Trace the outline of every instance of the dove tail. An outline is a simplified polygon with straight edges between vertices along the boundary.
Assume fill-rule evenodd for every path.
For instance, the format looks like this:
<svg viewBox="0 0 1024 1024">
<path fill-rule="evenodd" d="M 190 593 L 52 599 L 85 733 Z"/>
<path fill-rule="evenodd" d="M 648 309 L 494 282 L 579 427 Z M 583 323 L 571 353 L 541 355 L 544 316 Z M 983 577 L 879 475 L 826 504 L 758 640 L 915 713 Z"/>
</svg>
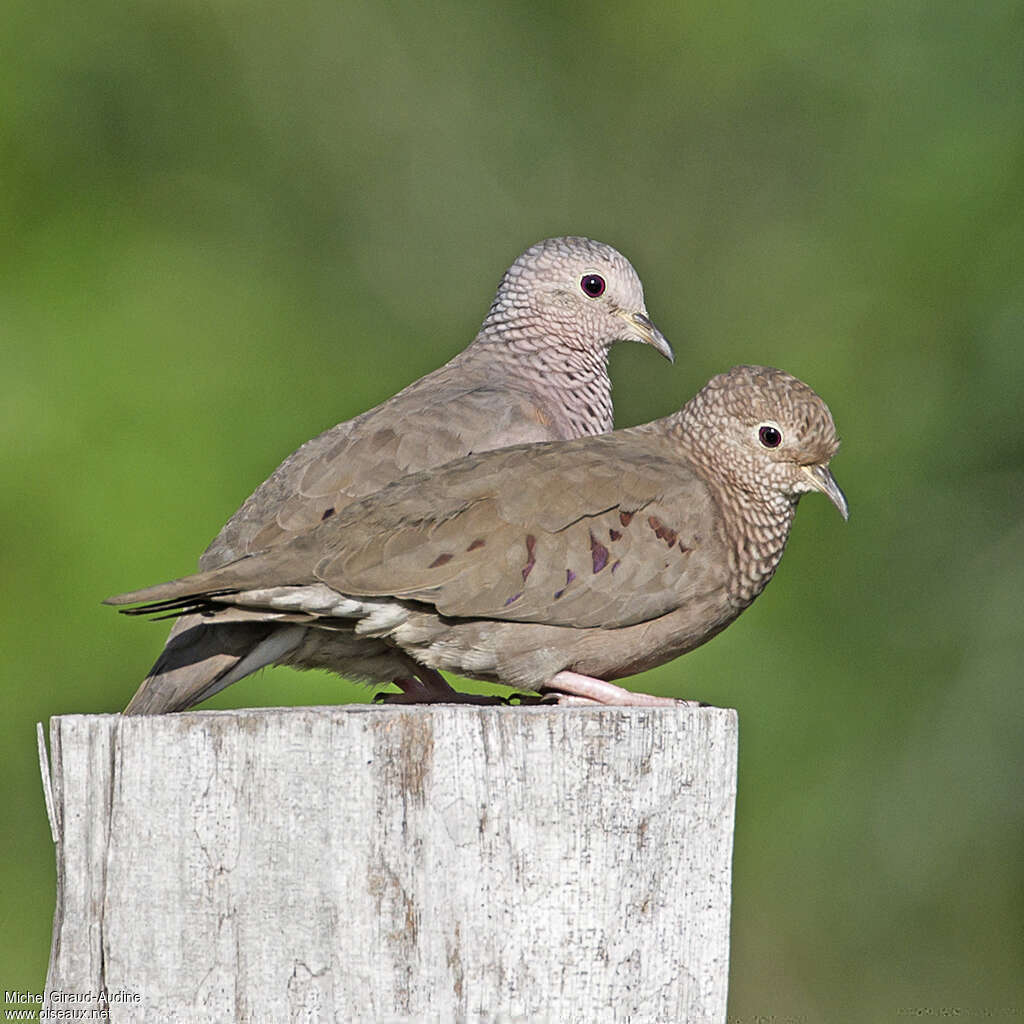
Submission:
<svg viewBox="0 0 1024 1024">
<path fill-rule="evenodd" d="M 304 632 L 302 627 L 282 628 L 263 623 L 206 623 L 196 616 L 185 615 L 177 621 L 159 658 L 125 709 L 124 715 L 152 715 L 186 710 L 242 678 L 278 660 L 300 643 Z"/>
</svg>

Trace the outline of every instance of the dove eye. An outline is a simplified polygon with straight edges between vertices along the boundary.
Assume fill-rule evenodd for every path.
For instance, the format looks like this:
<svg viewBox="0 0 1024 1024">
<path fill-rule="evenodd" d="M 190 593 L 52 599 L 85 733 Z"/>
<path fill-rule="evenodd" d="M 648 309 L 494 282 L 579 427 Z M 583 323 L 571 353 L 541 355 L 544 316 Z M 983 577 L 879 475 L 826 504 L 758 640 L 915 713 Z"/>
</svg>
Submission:
<svg viewBox="0 0 1024 1024">
<path fill-rule="evenodd" d="M 585 294 L 592 298 L 598 298 L 604 291 L 606 286 L 604 278 L 596 274 L 590 274 L 584 276 L 581 280 L 580 285 Z"/>
<path fill-rule="evenodd" d="M 762 425 L 759 430 L 759 440 L 764 447 L 771 449 L 777 448 L 782 440 L 782 434 L 776 427 L 769 425 Z"/>
</svg>

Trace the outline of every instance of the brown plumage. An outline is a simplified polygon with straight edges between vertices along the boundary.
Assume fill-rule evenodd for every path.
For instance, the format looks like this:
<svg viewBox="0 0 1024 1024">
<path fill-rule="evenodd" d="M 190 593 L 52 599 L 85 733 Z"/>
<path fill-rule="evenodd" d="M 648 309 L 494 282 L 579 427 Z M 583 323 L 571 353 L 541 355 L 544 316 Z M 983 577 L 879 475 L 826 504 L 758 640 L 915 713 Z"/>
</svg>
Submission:
<svg viewBox="0 0 1024 1024">
<path fill-rule="evenodd" d="M 272 548 L 324 521 L 339 516 L 347 505 L 401 477 L 474 453 L 526 442 L 573 438 L 611 430 L 613 423 L 607 351 L 615 341 L 630 340 L 649 344 L 671 360 L 672 349 L 648 318 L 641 283 L 628 260 L 611 247 L 588 239 L 567 237 L 540 242 L 521 255 L 504 276 L 490 310 L 474 341 L 451 361 L 373 409 L 326 431 L 297 450 L 247 499 L 200 558 L 200 570 L 214 569 L 252 552 Z M 270 630 L 261 623 L 224 623 L 188 616 L 177 621 L 163 652 L 126 709 L 127 714 L 160 713 L 188 708 L 259 667 L 260 654 L 277 649 Z"/>
<path fill-rule="evenodd" d="M 827 466 L 839 444 L 830 410 L 809 387 L 781 370 L 742 366 L 716 377 L 676 414 L 653 423 L 596 437 L 521 446 L 471 456 L 397 481 L 285 543 L 211 571 L 111 599 L 116 604 L 145 604 L 136 612 L 187 611 L 242 624 L 276 622 L 257 661 L 330 668 L 346 676 L 380 682 L 413 672 L 429 700 L 447 696 L 436 672 L 447 670 L 516 687 L 617 703 L 640 698 L 604 683 L 663 663 L 707 641 L 735 619 L 763 589 L 779 564 L 800 495 L 820 490 L 847 516 L 847 503 Z"/>
</svg>

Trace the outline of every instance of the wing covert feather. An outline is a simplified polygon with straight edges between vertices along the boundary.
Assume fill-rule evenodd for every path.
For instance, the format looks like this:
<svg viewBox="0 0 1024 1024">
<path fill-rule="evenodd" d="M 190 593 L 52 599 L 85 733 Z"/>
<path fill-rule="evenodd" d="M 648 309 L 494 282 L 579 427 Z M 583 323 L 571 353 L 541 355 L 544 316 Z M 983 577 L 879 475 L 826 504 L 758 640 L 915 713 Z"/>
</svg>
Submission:
<svg viewBox="0 0 1024 1024">
<path fill-rule="evenodd" d="M 719 581 L 723 539 L 705 483 L 682 460 L 622 443 L 622 434 L 549 448 L 493 453 L 480 465 L 470 461 L 393 485 L 368 501 L 351 506 L 343 520 L 317 531 L 332 535 L 315 567 L 315 576 L 340 592 L 366 596 L 389 595 L 432 604 L 442 615 L 540 622 L 577 627 L 622 626 L 655 618 L 678 606 L 681 599 Z"/>
</svg>

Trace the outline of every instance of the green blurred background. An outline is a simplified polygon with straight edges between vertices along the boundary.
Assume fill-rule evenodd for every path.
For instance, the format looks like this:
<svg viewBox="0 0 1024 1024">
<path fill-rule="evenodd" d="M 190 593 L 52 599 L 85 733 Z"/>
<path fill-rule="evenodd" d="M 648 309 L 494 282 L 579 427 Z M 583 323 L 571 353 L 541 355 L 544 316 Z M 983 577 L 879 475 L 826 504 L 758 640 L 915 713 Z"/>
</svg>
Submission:
<svg viewBox="0 0 1024 1024">
<path fill-rule="evenodd" d="M 3 553 L 4 748 L 0 988 L 42 987 L 54 899 L 53 856 L 36 768 L 34 722 L 58 714 L 120 710 L 159 650 L 168 625 L 120 618 L 98 603 L 103 596 L 185 572 L 241 500 L 299 442 L 387 397 L 459 350 L 474 334 L 504 268 L 528 245 L 551 234 L 583 233 L 620 247 L 643 276 L 650 313 L 678 350 L 675 369 L 635 345 L 613 353 L 619 426 L 673 411 L 711 375 L 740 361 L 779 365 L 804 378 L 829 401 L 845 443 L 832 465 L 852 504 L 847 526 L 820 497 L 804 501 L 778 578 L 751 611 L 705 648 L 630 684 L 739 708 L 741 728 L 730 1007 L 733 1021 L 885 1021 L 938 1013 L 1024 1015 L 1022 846 L 1024 527 L 1024 8 L 1020 3 L 724 4 L 233 3 L 229 1 L 61 4 L 8 4 L 0 56 L 0 365 L 4 438 L 0 522 Z M 212 707 L 366 700 L 367 692 L 324 675 L 274 670 L 230 688 Z"/>
</svg>

